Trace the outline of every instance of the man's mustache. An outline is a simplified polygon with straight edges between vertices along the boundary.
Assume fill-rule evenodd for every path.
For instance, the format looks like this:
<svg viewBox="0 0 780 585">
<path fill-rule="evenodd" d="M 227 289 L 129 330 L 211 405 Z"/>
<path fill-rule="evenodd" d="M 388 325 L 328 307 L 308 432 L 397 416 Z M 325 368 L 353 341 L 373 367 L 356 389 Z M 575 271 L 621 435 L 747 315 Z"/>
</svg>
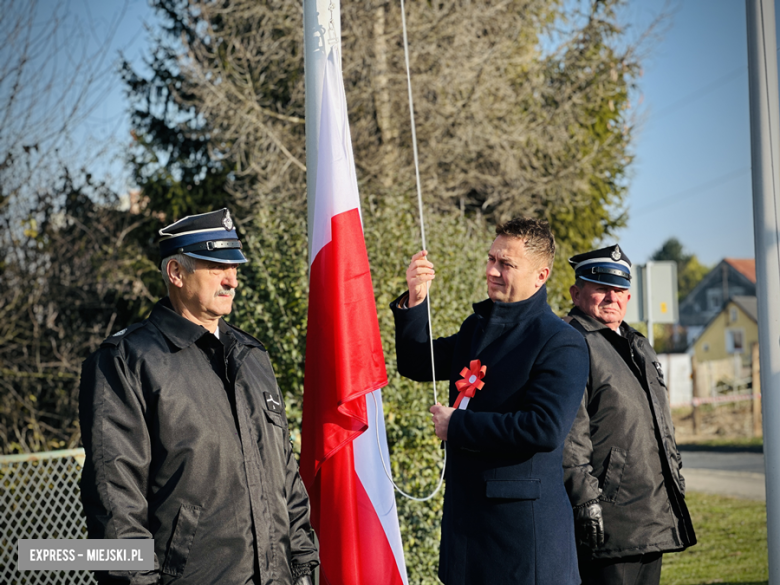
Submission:
<svg viewBox="0 0 780 585">
<path fill-rule="evenodd" d="M 223 288 L 219 290 L 215 293 L 216 298 L 217 297 L 224 296 L 230 296 L 232 300 L 235 296 L 235 289 L 233 288 Z"/>
</svg>

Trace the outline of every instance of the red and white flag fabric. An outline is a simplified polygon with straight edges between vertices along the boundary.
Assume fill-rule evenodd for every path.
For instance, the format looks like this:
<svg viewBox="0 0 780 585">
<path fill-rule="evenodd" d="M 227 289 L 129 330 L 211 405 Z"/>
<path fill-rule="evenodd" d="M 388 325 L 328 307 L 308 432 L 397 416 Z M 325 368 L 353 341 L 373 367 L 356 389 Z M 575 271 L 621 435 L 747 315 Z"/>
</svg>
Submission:
<svg viewBox="0 0 780 585">
<path fill-rule="evenodd" d="M 303 411 L 301 474 L 311 502 L 311 519 L 320 543 L 320 581 L 328 585 L 406 585 L 407 579 L 393 488 L 384 471 L 380 454 L 389 462 L 380 388 L 388 383 L 360 211 L 360 205 L 339 55 L 334 47 L 329 54 L 324 75 L 313 224 Z"/>
</svg>

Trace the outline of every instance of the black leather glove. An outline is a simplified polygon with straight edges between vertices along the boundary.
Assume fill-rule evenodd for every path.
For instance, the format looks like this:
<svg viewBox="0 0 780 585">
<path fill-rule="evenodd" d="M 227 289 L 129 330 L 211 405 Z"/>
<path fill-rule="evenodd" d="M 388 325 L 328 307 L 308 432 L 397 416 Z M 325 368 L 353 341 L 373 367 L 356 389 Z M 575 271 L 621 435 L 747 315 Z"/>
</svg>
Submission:
<svg viewBox="0 0 780 585">
<path fill-rule="evenodd" d="M 575 525 L 575 532 L 578 545 L 594 550 L 604 544 L 604 528 L 602 510 L 598 500 L 592 500 L 573 508 Z"/>
<path fill-rule="evenodd" d="M 313 585 L 313 579 L 311 575 L 312 571 L 318 566 L 318 562 L 314 561 L 307 564 L 300 565 L 295 563 L 291 564 L 291 568 L 293 579 L 293 585 Z"/>
</svg>

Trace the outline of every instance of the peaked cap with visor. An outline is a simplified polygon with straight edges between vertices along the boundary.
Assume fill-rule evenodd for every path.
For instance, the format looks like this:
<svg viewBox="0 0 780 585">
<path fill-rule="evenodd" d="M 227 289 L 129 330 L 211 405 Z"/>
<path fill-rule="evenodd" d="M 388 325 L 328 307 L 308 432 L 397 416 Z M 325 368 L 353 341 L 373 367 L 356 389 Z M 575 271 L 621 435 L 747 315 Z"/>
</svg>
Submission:
<svg viewBox="0 0 780 585">
<path fill-rule="evenodd" d="M 569 262 L 575 272 L 575 276 L 582 280 L 624 289 L 630 288 L 631 272 L 631 263 L 629 259 L 617 245 L 611 246 L 569 257 Z"/>
<path fill-rule="evenodd" d="M 184 217 L 172 224 L 159 230 L 160 238 L 159 242 L 161 257 L 165 258 L 177 254 L 182 254 L 194 258 L 214 262 L 228 264 L 236 264 L 248 262 L 246 258 L 241 251 L 242 245 L 237 236 L 233 221 L 227 208 L 216 211 Z"/>
</svg>

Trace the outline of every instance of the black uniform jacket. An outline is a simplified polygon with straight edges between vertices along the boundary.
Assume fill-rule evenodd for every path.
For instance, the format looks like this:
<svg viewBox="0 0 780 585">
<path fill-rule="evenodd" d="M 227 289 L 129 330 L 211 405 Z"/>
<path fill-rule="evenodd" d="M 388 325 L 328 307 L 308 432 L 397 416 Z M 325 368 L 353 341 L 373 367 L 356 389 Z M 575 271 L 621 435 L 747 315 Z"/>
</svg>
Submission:
<svg viewBox="0 0 780 585">
<path fill-rule="evenodd" d="M 572 512 L 563 484 L 562 463 L 563 444 L 576 413 L 587 379 L 587 351 L 581 336 L 552 313 L 546 301 L 545 287 L 528 300 L 509 304 L 487 300 L 474 306 L 474 313 L 466 319 L 455 336 L 434 340 L 435 377 L 450 380 L 448 404 L 452 405 L 459 394 L 455 384 L 472 360 L 479 359 L 487 367 L 483 389 L 477 391 L 465 410 L 455 410 L 448 426 L 446 486 L 441 532 L 439 576 L 446 585 L 503 584 L 549 584 L 562 585 L 579 584 Z M 392 306 L 396 322 L 396 345 L 398 369 L 403 376 L 420 381 L 432 380 L 425 303 L 410 309 L 399 309 L 396 301 Z"/>
<path fill-rule="evenodd" d="M 590 378 L 581 406 L 565 446 L 564 457 L 566 487 L 574 507 L 597 498 L 602 505 L 606 543 L 597 550 L 580 553 L 595 558 L 617 558 L 647 553 L 681 550 L 697 542 L 684 497 L 685 483 L 680 471 L 681 460 L 675 441 L 667 391 L 656 354 L 644 336 L 623 323 L 619 334 L 576 308 L 570 312 L 572 325 L 584 335 L 590 352 Z"/>
<path fill-rule="evenodd" d="M 308 499 L 292 451 L 283 403 L 265 348 L 254 337 L 219 321 L 220 339 L 173 311 L 167 298 L 157 304 L 148 319 L 108 338 L 83 364 L 80 397 L 80 418 L 86 457 L 81 486 L 90 539 L 155 538 L 155 571 L 146 574 L 98 573 L 101 583 L 257 584 L 292 584 L 292 570 L 317 564 L 317 552 L 311 536 Z"/>
</svg>

